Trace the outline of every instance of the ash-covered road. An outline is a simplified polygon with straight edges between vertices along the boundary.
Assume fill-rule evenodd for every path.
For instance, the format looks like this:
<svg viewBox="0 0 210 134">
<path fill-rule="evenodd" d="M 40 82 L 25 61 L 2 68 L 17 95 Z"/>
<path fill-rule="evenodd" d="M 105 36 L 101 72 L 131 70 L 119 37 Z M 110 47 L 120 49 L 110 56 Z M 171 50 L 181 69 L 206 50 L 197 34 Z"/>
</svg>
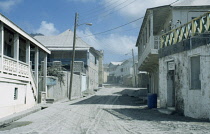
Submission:
<svg viewBox="0 0 210 134">
<path fill-rule="evenodd" d="M 180 116 L 176 115 L 165 115 L 160 113 L 155 109 L 147 109 L 146 105 L 141 103 L 140 98 L 133 97 L 126 95 L 131 93 L 136 89 L 114 88 L 104 88 L 99 91 L 93 96 L 73 101 L 67 101 L 59 102 L 54 104 L 48 108 L 30 115 L 12 123 L 7 126 L 0 128 L 0 134 L 58 134 L 168 134 L 205 134 L 210 133 L 210 122 L 201 121 Z"/>
</svg>

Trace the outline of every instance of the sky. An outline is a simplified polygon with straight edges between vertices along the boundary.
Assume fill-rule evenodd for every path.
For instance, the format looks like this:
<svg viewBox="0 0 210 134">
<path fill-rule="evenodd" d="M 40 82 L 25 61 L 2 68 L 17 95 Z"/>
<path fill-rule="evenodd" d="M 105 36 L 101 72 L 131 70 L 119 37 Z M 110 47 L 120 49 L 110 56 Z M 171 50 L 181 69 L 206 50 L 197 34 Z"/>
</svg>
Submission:
<svg viewBox="0 0 210 134">
<path fill-rule="evenodd" d="M 137 55 L 137 51 L 136 42 L 141 25 L 143 19 L 138 19 L 144 17 L 146 9 L 159 6 L 168 5 L 176 1 L 177 0 L 0 0 L 0 13 L 5 16 L 29 34 L 34 33 L 41 33 L 47 36 L 52 35 L 57 35 L 69 29 L 73 31 L 75 15 L 76 11 L 79 15 L 78 20 L 78 24 L 90 23 L 94 24 L 91 26 L 83 25 L 77 26 L 77 36 L 98 50 L 104 50 L 104 63 L 108 63 L 112 61 L 121 61 L 132 57 L 132 48 L 134 51 L 134 55 Z M 116 28 L 117 26 L 118 28 L 102 34 L 97 34 L 108 30 Z M 122 25 L 126 26 L 120 27 Z M 129 23 L 133 21 L 133 23 Z"/>
</svg>

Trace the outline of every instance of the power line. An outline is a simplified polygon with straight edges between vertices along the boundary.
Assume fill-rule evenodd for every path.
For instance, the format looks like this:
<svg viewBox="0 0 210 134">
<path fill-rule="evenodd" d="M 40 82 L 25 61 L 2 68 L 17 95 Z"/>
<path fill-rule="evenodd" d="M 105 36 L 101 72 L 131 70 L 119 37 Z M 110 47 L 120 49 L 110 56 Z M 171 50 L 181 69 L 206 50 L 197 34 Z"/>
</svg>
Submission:
<svg viewBox="0 0 210 134">
<path fill-rule="evenodd" d="M 125 26 L 132 23 L 144 18 L 145 17 L 141 17 L 137 19 L 127 23 L 114 28 L 101 32 L 92 34 L 93 35 L 88 35 L 80 38 L 82 38 L 92 36 L 101 34 L 112 31 Z"/>
<path fill-rule="evenodd" d="M 170 4 L 169 5 L 173 4 L 179 1 L 180 0 L 177 0 L 175 1 Z"/>
<path fill-rule="evenodd" d="M 101 14 L 111 11 L 115 8 L 119 7 L 120 6 L 130 0 L 125 0 L 125 1 L 114 6 L 110 9 L 103 11 L 105 12 L 94 14 L 86 15 L 86 17 L 83 17 L 85 18 L 81 20 L 85 20 L 87 17 L 88 19 L 91 18 L 87 16 L 93 15 L 94 17 L 92 18 L 95 18 L 96 15 L 96 17 L 99 16 Z"/>
<path fill-rule="evenodd" d="M 100 17 L 104 17 L 102 18 L 109 16 L 111 14 L 115 13 L 115 12 L 120 10 L 130 5 L 136 1 L 138 0 L 134 0 L 124 6 L 118 9 L 112 11 L 107 14 L 106 14 Z M 93 21 L 98 19 L 96 15 L 95 17 L 91 17 L 94 19 L 89 18 L 88 20 L 92 20 Z"/>
<path fill-rule="evenodd" d="M 138 27 L 134 28 L 125 30 L 122 30 L 118 32 L 111 32 L 113 33 L 117 33 L 121 32 L 132 31 L 137 29 L 141 29 Z M 108 33 L 106 34 L 102 34 L 104 35 L 108 35 Z"/>
<path fill-rule="evenodd" d="M 108 44 L 110 43 L 108 43 L 104 40 L 102 40 L 104 41 L 99 43 L 95 38 L 91 38 L 92 40 L 93 41 L 97 44 L 101 44 L 101 43 L 105 46 L 110 46 Z M 112 55 L 116 54 L 116 52 L 108 51 L 110 52 L 105 55 Z M 118 58 L 122 58 L 123 56 L 123 58 L 128 57 L 124 54 L 119 54 L 122 55 Z M 128 50 L 128 52 L 126 54 L 130 52 Z M 78 37 L 78 38 L 82 39 L 79 37 Z"/>
<path fill-rule="evenodd" d="M 117 0 L 115 1 L 112 3 L 112 2 L 103 7 L 104 8 L 99 7 L 92 9 L 84 13 L 80 13 L 83 15 L 83 14 L 86 15 L 84 14 L 89 14 L 93 12 L 99 11 L 107 8 L 108 7 L 112 6 L 113 5 L 119 1 Z"/>
</svg>

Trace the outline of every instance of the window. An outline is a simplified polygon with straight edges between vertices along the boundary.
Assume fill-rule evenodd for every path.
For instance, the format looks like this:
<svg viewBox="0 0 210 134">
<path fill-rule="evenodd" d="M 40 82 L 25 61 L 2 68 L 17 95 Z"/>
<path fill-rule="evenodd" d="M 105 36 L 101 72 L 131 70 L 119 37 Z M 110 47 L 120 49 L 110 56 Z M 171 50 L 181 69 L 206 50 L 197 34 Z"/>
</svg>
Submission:
<svg viewBox="0 0 210 134">
<path fill-rule="evenodd" d="M 190 85 L 192 90 L 197 89 L 201 89 L 200 73 L 200 56 L 194 56 L 190 58 L 191 66 L 191 80 L 190 84 L 191 83 Z"/>
<path fill-rule="evenodd" d="M 26 41 L 24 39 L 20 38 L 19 39 L 19 60 L 23 62 L 26 62 Z"/>
<path fill-rule="evenodd" d="M 18 98 L 18 88 L 15 88 L 14 91 L 14 100 L 17 100 Z"/>
<path fill-rule="evenodd" d="M 149 19 L 148 26 L 148 33 L 150 38 L 150 33 L 151 27 L 150 29 L 151 26 L 150 21 Z"/>
<path fill-rule="evenodd" d="M 145 39 L 146 43 L 145 41 L 146 44 L 148 42 L 147 35 L 148 37 L 147 32 L 147 28 L 146 26 L 145 33 Z"/>
<path fill-rule="evenodd" d="M 95 64 L 97 64 L 97 58 L 95 57 L 94 56 L 95 60 Z"/>
<path fill-rule="evenodd" d="M 9 30 L 5 28 L 4 29 L 4 55 L 8 56 L 12 58 L 14 58 L 14 34 Z"/>
</svg>

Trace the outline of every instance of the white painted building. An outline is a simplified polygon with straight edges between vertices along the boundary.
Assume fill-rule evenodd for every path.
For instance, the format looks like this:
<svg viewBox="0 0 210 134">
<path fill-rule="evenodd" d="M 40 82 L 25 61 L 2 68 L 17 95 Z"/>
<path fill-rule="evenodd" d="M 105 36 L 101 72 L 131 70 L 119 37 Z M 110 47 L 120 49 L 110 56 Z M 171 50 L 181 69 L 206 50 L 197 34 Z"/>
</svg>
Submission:
<svg viewBox="0 0 210 134">
<path fill-rule="evenodd" d="M 39 42 L 33 38 L 12 22 L 7 18 L 0 13 L 0 118 L 25 110 L 32 107 L 37 104 L 38 99 L 38 93 L 41 91 L 46 91 L 47 59 L 47 54 L 50 54 L 50 51 L 46 48 Z M 42 61 L 44 62 L 43 70 L 44 69 L 42 76 L 44 77 L 44 82 L 38 84 L 39 78 L 39 66 Z M 43 89 L 38 89 L 39 85 L 42 85 Z"/>
<path fill-rule="evenodd" d="M 108 83 L 118 83 L 117 76 L 116 78 L 116 73 L 117 67 L 121 65 L 123 63 L 121 62 L 110 62 L 110 64 L 108 66 L 109 70 L 108 68 L 109 73 L 108 80 L 107 79 Z M 119 68 L 118 69 L 119 71 Z"/>
<path fill-rule="evenodd" d="M 103 66 L 99 66 L 99 59 L 100 61 L 101 59 L 100 64 L 102 64 L 103 57 L 103 53 L 102 52 L 95 49 L 81 39 L 77 37 L 75 48 L 75 62 L 79 61 L 80 62 L 84 62 L 84 72 L 82 72 L 86 75 L 87 79 L 86 81 L 87 83 L 86 85 L 89 92 L 93 92 L 93 90 L 98 88 L 99 84 L 99 74 L 103 71 L 100 71 Z M 41 35 L 33 37 L 36 39 L 44 45 L 50 50 L 52 54 L 48 56 L 49 63 L 50 62 L 59 61 L 61 62 L 63 67 L 67 69 L 69 72 L 70 68 L 72 59 L 73 45 L 73 35 L 74 33 L 69 29 L 58 35 L 52 36 L 43 36 Z M 100 75 L 101 80 L 102 79 L 102 75 Z"/>
<path fill-rule="evenodd" d="M 193 0 L 181 0 L 179 1 L 174 3 L 170 5 L 163 6 L 151 8 L 147 9 L 144 18 L 139 34 L 136 44 L 138 48 L 138 67 L 139 71 L 146 71 L 149 73 L 149 77 L 150 81 L 148 88 L 150 93 L 159 93 L 159 72 L 158 51 L 160 43 L 160 35 L 180 26 L 181 25 L 186 23 L 196 17 L 197 17 L 210 9 L 210 5 L 209 1 L 205 1 L 205 4 L 203 1 Z M 172 40 L 168 39 L 168 40 L 172 42 Z"/>
<path fill-rule="evenodd" d="M 128 86 L 134 87 L 136 85 L 133 85 L 134 75 L 135 77 L 133 67 L 134 63 L 133 65 L 133 59 L 131 58 L 125 61 L 121 64 L 122 70 L 123 85 Z"/>
<path fill-rule="evenodd" d="M 160 84 L 160 106 L 164 108 L 173 107 L 178 112 L 190 117 L 197 118 L 210 118 L 210 80 L 210 17 L 210 13 L 206 13 L 200 17 L 196 18 L 180 27 L 162 35 L 162 41 L 159 53 L 160 60 L 159 58 Z M 172 33 L 176 32 L 173 37 Z M 170 41 L 173 40 L 173 42 Z"/>
<path fill-rule="evenodd" d="M 116 83 L 122 84 L 126 86 L 130 86 L 134 87 L 135 86 L 134 79 L 135 81 L 134 76 L 134 72 L 133 68 L 134 62 L 133 64 L 133 58 L 131 58 L 122 62 L 111 62 L 109 65 L 109 76 L 112 81 Z M 136 61 L 135 59 L 134 63 L 135 61 Z"/>
</svg>

